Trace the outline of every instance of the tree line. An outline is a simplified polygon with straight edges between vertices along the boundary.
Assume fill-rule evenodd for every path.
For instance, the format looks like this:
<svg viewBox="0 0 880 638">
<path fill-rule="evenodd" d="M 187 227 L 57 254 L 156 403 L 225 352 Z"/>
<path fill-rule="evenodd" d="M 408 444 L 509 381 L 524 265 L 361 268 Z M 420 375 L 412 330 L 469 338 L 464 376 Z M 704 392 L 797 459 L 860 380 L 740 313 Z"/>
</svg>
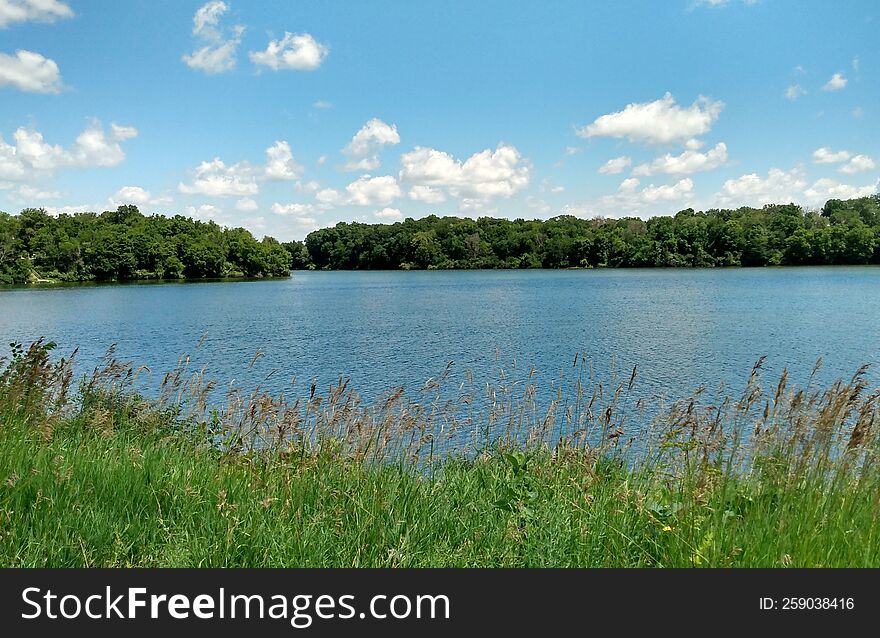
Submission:
<svg viewBox="0 0 880 638">
<path fill-rule="evenodd" d="M 620 267 L 689 267 L 880 263 L 880 194 L 851 200 L 830 199 L 821 210 L 809 211 L 794 204 L 768 205 L 761 208 L 716 209 L 703 212 L 685 209 L 672 216 L 657 216 L 646 221 L 638 218 L 606 219 L 584 219 L 564 214 L 544 221 L 516 219 L 440 217 L 433 215 L 417 220 L 411 218 L 392 224 L 342 223 L 310 233 L 304 241 L 285 244 L 291 255 L 291 269 L 424 269 Z"/>
<path fill-rule="evenodd" d="M 43 209 L 28 208 L 15 216 L 0 212 L 0 283 L 20 283 L 42 279 L 58 281 L 112 281 L 150 279 L 289 276 L 290 255 L 281 243 L 269 236 L 259 242 L 244 228 L 223 228 L 213 222 L 202 222 L 178 215 L 170 218 L 157 215 L 145 216 L 132 204 L 99 214 L 89 213 L 50 215 Z"/>
<path fill-rule="evenodd" d="M 695 211 L 689 208 L 673 215 L 650 218 L 585 219 L 564 215 L 545 220 L 439 217 L 435 215 L 388 224 L 340 223 L 333 227 L 313 231 L 302 241 L 281 243 L 269 236 L 258 241 L 244 228 L 227 228 L 181 216 L 142 215 L 136 206 L 120 206 L 114 211 L 51 216 L 43 209 L 27 208 L 17 215 L 0 213 L 0 283 L 20 283 L 42 279 L 68 281 L 288 276 L 291 269 L 442 269 L 614 267 L 689 267 L 880 263 L 880 198 L 879 194 L 850 200 L 830 199 L 821 210 L 806 210 L 794 204 Z"/>
</svg>

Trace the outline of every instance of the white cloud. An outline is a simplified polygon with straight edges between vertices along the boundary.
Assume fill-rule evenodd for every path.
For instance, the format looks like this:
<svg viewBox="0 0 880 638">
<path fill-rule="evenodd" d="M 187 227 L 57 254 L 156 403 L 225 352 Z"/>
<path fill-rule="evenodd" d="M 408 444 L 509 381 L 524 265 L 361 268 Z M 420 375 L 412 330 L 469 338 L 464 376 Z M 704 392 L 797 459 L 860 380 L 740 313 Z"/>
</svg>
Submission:
<svg viewBox="0 0 880 638">
<path fill-rule="evenodd" d="M 0 0 L 0 28 L 4 28 L 13 23 L 31 21 L 52 22 L 60 18 L 69 18 L 73 16 L 73 12 L 67 4 L 58 0 Z"/>
<path fill-rule="evenodd" d="M 248 54 L 254 64 L 267 67 L 275 71 L 282 70 L 316 70 L 330 51 L 327 46 L 318 42 L 313 36 L 307 33 L 299 34 L 286 32 L 281 40 L 271 40 L 265 51 L 253 51 Z"/>
<path fill-rule="evenodd" d="M 797 84 L 789 85 L 783 95 L 790 101 L 794 101 L 807 93 L 801 86 Z"/>
<path fill-rule="evenodd" d="M 693 150 L 686 150 L 682 154 L 674 156 L 668 153 L 661 157 L 657 158 L 648 164 L 640 164 L 633 169 L 632 174 L 638 176 L 648 176 L 660 173 L 675 175 L 684 175 L 713 170 L 727 162 L 727 145 L 721 142 L 705 153 Z"/>
<path fill-rule="evenodd" d="M 354 136 L 342 152 L 349 160 L 342 169 L 351 171 L 355 170 L 370 171 L 379 168 L 381 164 L 378 153 L 387 145 L 396 145 L 400 143 L 400 139 L 396 125 L 390 125 L 377 118 L 373 118 L 366 123 Z"/>
<path fill-rule="evenodd" d="M 86 129 L 77 137 L 75 147 L 72 154 L 72 164 L 79 166 L 98 166 L 111 167 L 119 165 L 125 159 L 125 155 L 119 143 L 139 135 L 137 129 L 130 127 L 118 126 L 111 123 L 111 131 L 108 136 L 100 126 L 93 126 Z"/>
<path fill-rule="evenodd" d="M 321 190 L 316 193 L 316 199 L 323 208 L 348 205 L 365 206 L 386 206 L 403 195 L 402 191 L 396 179 L 392 176 L 381 176 L 373 177 L 369 175 L 365 175 L 347 185 L 344 192 L 329 188 Z"/>
<path fill-rule="evenodd" d="M 49 191 L 45 190 L 25 184 L 20 185 L 17 189 L 13 183 L 0 183 L 0 189 L 14 189 L 7 196 L 10 202 L 14 202 L 27 207 L 39 205 L 48 200 L 59 199 L 65 196 L 65 193 L 57 191 Z"/>
<path fill-rule="evenodd" d="M 378 219 L 385 220 L 397 220 L 401 218 L 402 214 L 400 210 L 395 208 L 386 207 L 374 213 L 373 216 Z"/>
<path fill-rule="evenodd" d="M 318 227 L 317 219 L 312 214 L 315 209 L 315 205 L 298 203 L 282 204 L 277 202 L 272 205 L 271 209 L 274 214 L 285 218 L 285 226 L 288 233 L 298 237 L 302 237 Z"/>
<path fill-rule="evenodd" d="M 798 202 L 802 200 L 802 192 L 806 185 L 804 171 L 800 166 L 789 171 L 773 168 L 769 170 L 766 179 L 754 173 L 743 175 L 738 178 L 728 180 L 723 184 L 721 192 L 715 195 L 717 202 L 722 205 L 744 206 L 742 205 L 761 206 L 765 204 Z"/>
<path fill-rule="evenodd" d="M 822 90 L 832 92 L 841 90 L 847 86 L 848 81 L 842 73 L 834 73 L 830 80 L 822 87 Z"/>
<path fill-rule="evenodd" d="M 218 156 L 210 161 L 202 161 L 196 169 L 192 184 L 179 183 L 178 191 L 190 195 L 202 195 L 210 197 L 243 197 L 257 194 L 259 190 L 258 180 L 265 180 L 289 181 L 298 179 L 302 175 L 303 169 L 294 159 L 289 143 L 283 140 L 279 140 L 265 150 L 266 164 L 262 166 L 254 166 L 247 162 L 240 162 L 227 166 Z"/>
<path fill-rule="evenodd" d="M 62 82 L 58 66 L 53 60 L 46 58 L 38 53 L 25 50 L 18 50 L 14 56 L 0 53 L 0 87 L 11 86 L 23 91 L 41 93 L 58 93 L 62 88 Z"/>
<path fill-rule="evenodd" d="M 172 203 L 173 199 L 169 196 L 157 197 L 152 197 L 151 193 L 143 188 L 138 186 L 125 186 L 121 188 L 108 199 L 109 204 L 113 206 L 132 204 L 139 206 L 151 205 L 152 206 L 166 206 Z"/>
<path fill-rule="evenodd" d="M 138 134 L 138 130 L 133 127 L 119 125 L 115 123 L 111 123 L 111 134 L 112 138 L 118 141 L 122 141 L 136 137 Z"/>
<path fill-rule="evenodd" d="M 545 216 L 550 213 L 552 209 L 550 205 L 545 201 L 530 195 L 525 198 L 525 205 L 540 215 Z"/>
<path fill-rule="evenodd" d="M 184 210 L 187 216 L 204 221 L 216 221 L 225 217 L 222 210 L 217 206 L 209 204 L 203 204 L 197 207 L 193 206 L 187 206 Z"/>
<path fill-rule="evenodd" d="M 317 191 L 315 198 L 323 207 L 330 207 L 340 205 L 343 203 L 343 198 L 338 190 L 331 188 L 328 188 Z"/>
<path fill-rule="evenodd" d="M 226 72 L 235 68 L 237 62 L 236 53 L 245 29 L 243 25 L 237 25 L 228 30 L 220 27 L 220 18 L 229 11 L 229 5 L 220 0 L 212 0 L 198 9 L 193 18 L 194 25 L 192 31 L 193 35 L 205 45 L 191 53 L 182 57 L 183 61 L 191 68 L 210 74 L 217 74 Z"/>
<path fill-rule="evenodd" d="M 547 192 L 555 194 L 561 193 L 565 191 L 565 187 L 560 185 L 554 185 L 549 178 L 544 178 L 541 183 L 539 187 L 540 192 L 543 193 Z"/>
<path fill-rule="evenodd" d="M 672 201 L 680 199 L 693 191 L 694 184 L 691 179 L 686 178 L 672 184 L 656 186 L 652 184 L 639 191 L 640 199 L 647 203 L 652 203 L 660 201 Z"/>
<path fill-rule="evenodd" d="M 864 109 L 861 107 L 855 107 L 852 112 L 852 116 L 857 119 L 861 119 L 864 115 Z"/>
<path fill-rule="evenodd" d="M 303 167 L 294 160 L 290 146 L 288 142 L 283 140 L 275 142 L 271 147 L 266 149 L 267 161 L 264 170 L 266 178 L 274 180 L 294 180 L 299 178 L 303 171 Z"/>
<path fill-rule="evenodd" d="M 137 135 L 136 128 L 118 127 L 131 133 L 120 138 L 113 128 L 109 136 L 99 124 L 94 124 L 82 132 L 76 139 L 74 144 L 67 148 L 47 143 L 40 132 L 30 128 L 20 127 L 13 134 L 13 143 L 9 144 L 0 135 L 0 179 L 19 181 L 27 181 L 40 176 L 50 175 L 60 168 L 112 167 L 118 165 L 126 158 L 120 143 Z"/>
<path fill-rule="evenodd" d="M 333 104 L 329 102 L 322 100 L 318 100 L 313 103 L 313 107 L 317 109 L 333 109 Z"/>
<path fill-rule="evenodd" d="M 585 215 L 605 214 L 616 217 L 631 215 L 641 215 L 653 213 L 668 213 L 668 207 L 671 202 L 681 202 L 690 200 L 693 196 L 694 182 L 688 177 L 671 184 L 650 185 L 640 188 L 640 179 L 632 177 L 622 181 L 616 193 L 598 198 L 597 200 L 580 205 L 569 205 L 563 208 L 564 214 Z"/>
<path fill-rule="evenodd" d="M 256 194 L 259 190 L 255 178 L 254 171 L 248 164 L 243 162 L 228 166 L 219 158 L 214 158 L 211 162 L 203 161 L 195 170 L 195 176 L 191 185 L 180 183 L 178 187 L 179 191 L 188 195 L 202 195 L 210 197 L 240 197 Z"/>
<path fill-rule="evenodd" d="M 313 193 L 317 192 L 320 188 L 320 183 L 314 180 L 303 182 L 297 182 L 295 185 L 296 190 L 302 192 Z"/>
<path fill-rule="evenodd" d="M 46 191 L 27 185 L 21 185 L 17 191 L 18 195 L 30 199 L 58 199 L 64 196 L 64 193 L 57 191 Z"/>
<path fill-rule="evenodd" d="M 852 67 L 854 71 L 858 72 L 860 67 L 860 60 L 859 56 L 855 56 L 852 60 Z"/>
<path fill-rule="evenodd" d="M 415 201 L 419 201 L 430 204 L 434 204 L 441 203 L 446 201 L 446 197 L 442 191 L 425 185 L 418 184 L 411 187 L 408 194 L 409 198 Z"/>
<path fill-rule="evenodd" d="M 71 215 L 79 213 L 90 212 L 94 212 L 100 210 L 103 206 L 99 204 L 95 205 L 91 204 L 85 205 L 67 205 L 58 207 L 46 206 L 44 208 L 49 215 L 56 217 L 63 214 Z"/>
<path fill-rule="evenodd" d="M 295 203 L 283 204 L 277 202 L 272 205 L 271 209 L 274 214 L 285 216 L 302 216 L 302 215 L 314 212 L 315 208 L 312 204 Z"/>
<path fill-rule="evenodd" d="M 598 169 L 598 173 L 611 175 L 618 174 L 622 172 L 631 166 L 632 162 L 631 158 L 628 156 L 622 156 L 610 159 Z"/>
<path fill-rule="evenodd" d="M 111 202 L 116 205 L 129 204 L 142 205 L 148 203 L 151 198 L 150 192 L 138 186 L 125 186 L 120 189 L 110 198 Z"/>
<path fill-rule="evenodd" d="M 823 205 L 829 199 L 847 199 L 871 196 L 880 189 L 880 180 L 872 184 L 861 186 L 854 186 L 840 183 L 834 180 L 827 178 L 821 178 L 804 191 L 805 203 L 817 206 Z"/>
<path fill-rule="evenodd" d="M 386 176 L 372 177 L 368 175 L 364 175 L 346 187 L 347 196 L 345 200 L 347 204 L 366 206 L 384 206 L 402 196 L 402 190 L 393 176 Z"/>
<path fill-rule="evenodd" d="M 258 210 L 258 205 L 256 201 L 250 198 L 242 198 L 237 201 L 235 205 L 235 210 L 242 212 L 252 212 Z"/>
<path fill-rule="evenodd" d="M 876 166 L 874 159 L 867 155 L 861 154 L 851 158 L 850 161 L 838 170 L 843 173 L 851 174 L 873 170 Z"/>
<path fill-rule="evenodd" d="M 688 108 L 679 107 L 670 93 L 666 93 L 664 97 L 652 102 L 628 104 L 622 111 L 602 115 L 592 123 L 577 130 L 577 135 L 584 138 L 599 137 L 627 138 L 631 142 L 655 145 L 682 142 L 708 132 L 724 107 L 724 103 L 701 96 Z"/>
<path fill-rule="evenodd" d="M 495 197 L 509 197 L 526 187 L 530 180 L 531 165 L 522 157 L 517 149 L 510 145 L 500 144 L 495 150 L 486 149 L 471 156 L 463 163 L 447 153 L 431 148 L 417 147 L 412 151 L 401 156 L 400 178 L 413 186 L 425 186 L 435 189 L 443 189 L 453 197 L 469 200 L 485 200 Z M 427 191 L 417 191 L 423 194 Z"/>
<path fill-rule="evenodd" d="M 829 164 L 843 162 L 851 158 L 851 153 L 845 150 L 841 151 L 834 151 L 829 147 L 820 147 L 813 152 L 812 157 L 813 163 L 820 164 Z"/>
<path fill-rule="evenodd" d="M 286 218 L 284 228 L 282 234 L 292 237 L 302 238 L 312 231 L 318 228 L 318 221 L 315 217 L 309 216 L 297 216 Z"/>
</svg>

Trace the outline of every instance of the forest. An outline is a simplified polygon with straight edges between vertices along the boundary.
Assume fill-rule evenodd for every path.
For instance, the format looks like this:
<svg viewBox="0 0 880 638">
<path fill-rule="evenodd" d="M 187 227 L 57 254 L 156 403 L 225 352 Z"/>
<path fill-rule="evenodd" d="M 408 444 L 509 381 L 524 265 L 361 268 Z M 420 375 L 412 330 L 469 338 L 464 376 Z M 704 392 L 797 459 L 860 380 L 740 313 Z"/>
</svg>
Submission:
<svg viewBox="0 0 880 638">
<path fill-rule="evenodd" d="M 288 276 L 290 270 L 537 268 L 762 266 L 773 265 L 827 265 L 880 263 L 880 198 L 880 194 L 856 199 L 828 201 L 821 210 L 807 210 L 794 204 L 697 211 L 685 209 L 672 216 L 586 219 L 564 215 L 545 220 L 439 217 L 435 215 L 388 224 L 345 222 L 310 233 L 304 240 L 281 243 L 268 236 L 259 241 L 243 228 L 229 228 L 180 216 L 143 215 L 135 206 L 119 206 L 115 211 L 52 216 L 42 209 L 29 208 L 16 215 L 0 213 L 0 283 L 21 283 L 37 281 L 115 281 L 145 279 L 183 279 Z"/>
<path fill-rule="evenodd" d="M 563 215 L 543 221 L 518 219 L 439 217 L 433 215 L 417 220 L 409 219 L 393 224 L 342 223 L 310 233 L 304 241 L 285 244 L 291 254 L 291 268 L 342 269 L 457 269 L 480 268 L 671 267 L 862 264 L 880 263 L 880 195 L 848 200 L 830 199 L 821 210 L 809 211 L 793 204 L 699 212 L 687 208 L 672 216 L 657 216 L 646 221 L 638 218 L 606 219 L 586 219 Z"/>
<path fill-rule="evenodd" d="M 20 283 L 44 280 L 68 282 L 89 281 L 115 281 L 149 279 L 194 279 L 205 278 L 289 276 L 290 255 L 279 242 L 269 236 L 259 242 L 244 228 L 223 228 L 213 222 L 203 222 L 177 215 L 169 218 L 157 215 L 145 216 L 135 206 L 129 205 L 101 213 L 60 214 L 55 218 L 42 209 L 27 208 L 16 216 L 0 213 L 0 283 Z"/>
</svg>

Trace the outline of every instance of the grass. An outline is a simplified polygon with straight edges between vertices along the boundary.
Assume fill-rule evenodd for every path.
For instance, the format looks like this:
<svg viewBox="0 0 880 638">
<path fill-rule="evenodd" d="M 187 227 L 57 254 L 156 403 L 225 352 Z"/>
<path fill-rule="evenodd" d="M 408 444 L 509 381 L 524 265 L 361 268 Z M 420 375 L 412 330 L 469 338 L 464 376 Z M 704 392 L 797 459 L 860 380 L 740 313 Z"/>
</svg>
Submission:
<svg viewBox="0 0 880 638">
<path fill-rule="evenodd" d="M 648 430 L 631 431 L 632 414 L 646 407 L 631 397 L 637 372 L 611 387 L 582 376 L 546 407 L 538 409 L 534 382 L 485 387 L 483 404 L 465 390 L 453 401 L 440 401 L 445 374 L 427 384 L 424 403 L 411 402 L 399 388 L 368 406 L 342 382 L 322 395 L 313 384 L 303 399 L 230 391 L 226 407 L 214 409 L 208 397 L 215 386 L 183 365 L 165 377 L 160 398 L 147 401 L 133 390 L 137 369 L 113 360 L 75 384 L 71 359 L 53 362 L 50 344 L 38 342 L 0 362 L 0 565 L 7 567 L 67 566 L 558 567 L 880 567 L 877 392 L 869 392 L 864 368 L 850 380 L 817 390 L 789 388 L 785 374 L 769 391 L 760 388 L 760 361 L 740 397 L 708 396 L 702 388 L 683 401 L 656 408 Z"/>
</svg>

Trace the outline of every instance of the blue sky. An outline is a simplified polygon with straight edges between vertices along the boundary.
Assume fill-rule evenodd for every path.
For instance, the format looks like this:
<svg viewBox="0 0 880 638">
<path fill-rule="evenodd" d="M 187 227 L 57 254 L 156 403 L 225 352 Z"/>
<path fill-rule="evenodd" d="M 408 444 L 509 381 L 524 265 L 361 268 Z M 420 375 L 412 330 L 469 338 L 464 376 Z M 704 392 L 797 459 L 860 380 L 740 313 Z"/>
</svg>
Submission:
<svg viewBox="0 0 880 638">
<path fill-rule="evenodd" d="M 464 2 L 172 0 L 0 0 L 0 210 L 15 212 L 26 206 L 43 206 L 52 213 L 107 209 L 134 202 L 146 213 L 181 213 L 289 240 L 340 221 L 387 222 L 430 214 L 545 218 L 564 213 L 586 217 L 669 214 L 690 206 L 700 209 L 792 201 L 817 207 L 830 197 L 860 196 L 880 190 L 880 5 L 874 0 L 840 2 L 797 0 L 689 0 L 590 2 Z"/>
</svg>

